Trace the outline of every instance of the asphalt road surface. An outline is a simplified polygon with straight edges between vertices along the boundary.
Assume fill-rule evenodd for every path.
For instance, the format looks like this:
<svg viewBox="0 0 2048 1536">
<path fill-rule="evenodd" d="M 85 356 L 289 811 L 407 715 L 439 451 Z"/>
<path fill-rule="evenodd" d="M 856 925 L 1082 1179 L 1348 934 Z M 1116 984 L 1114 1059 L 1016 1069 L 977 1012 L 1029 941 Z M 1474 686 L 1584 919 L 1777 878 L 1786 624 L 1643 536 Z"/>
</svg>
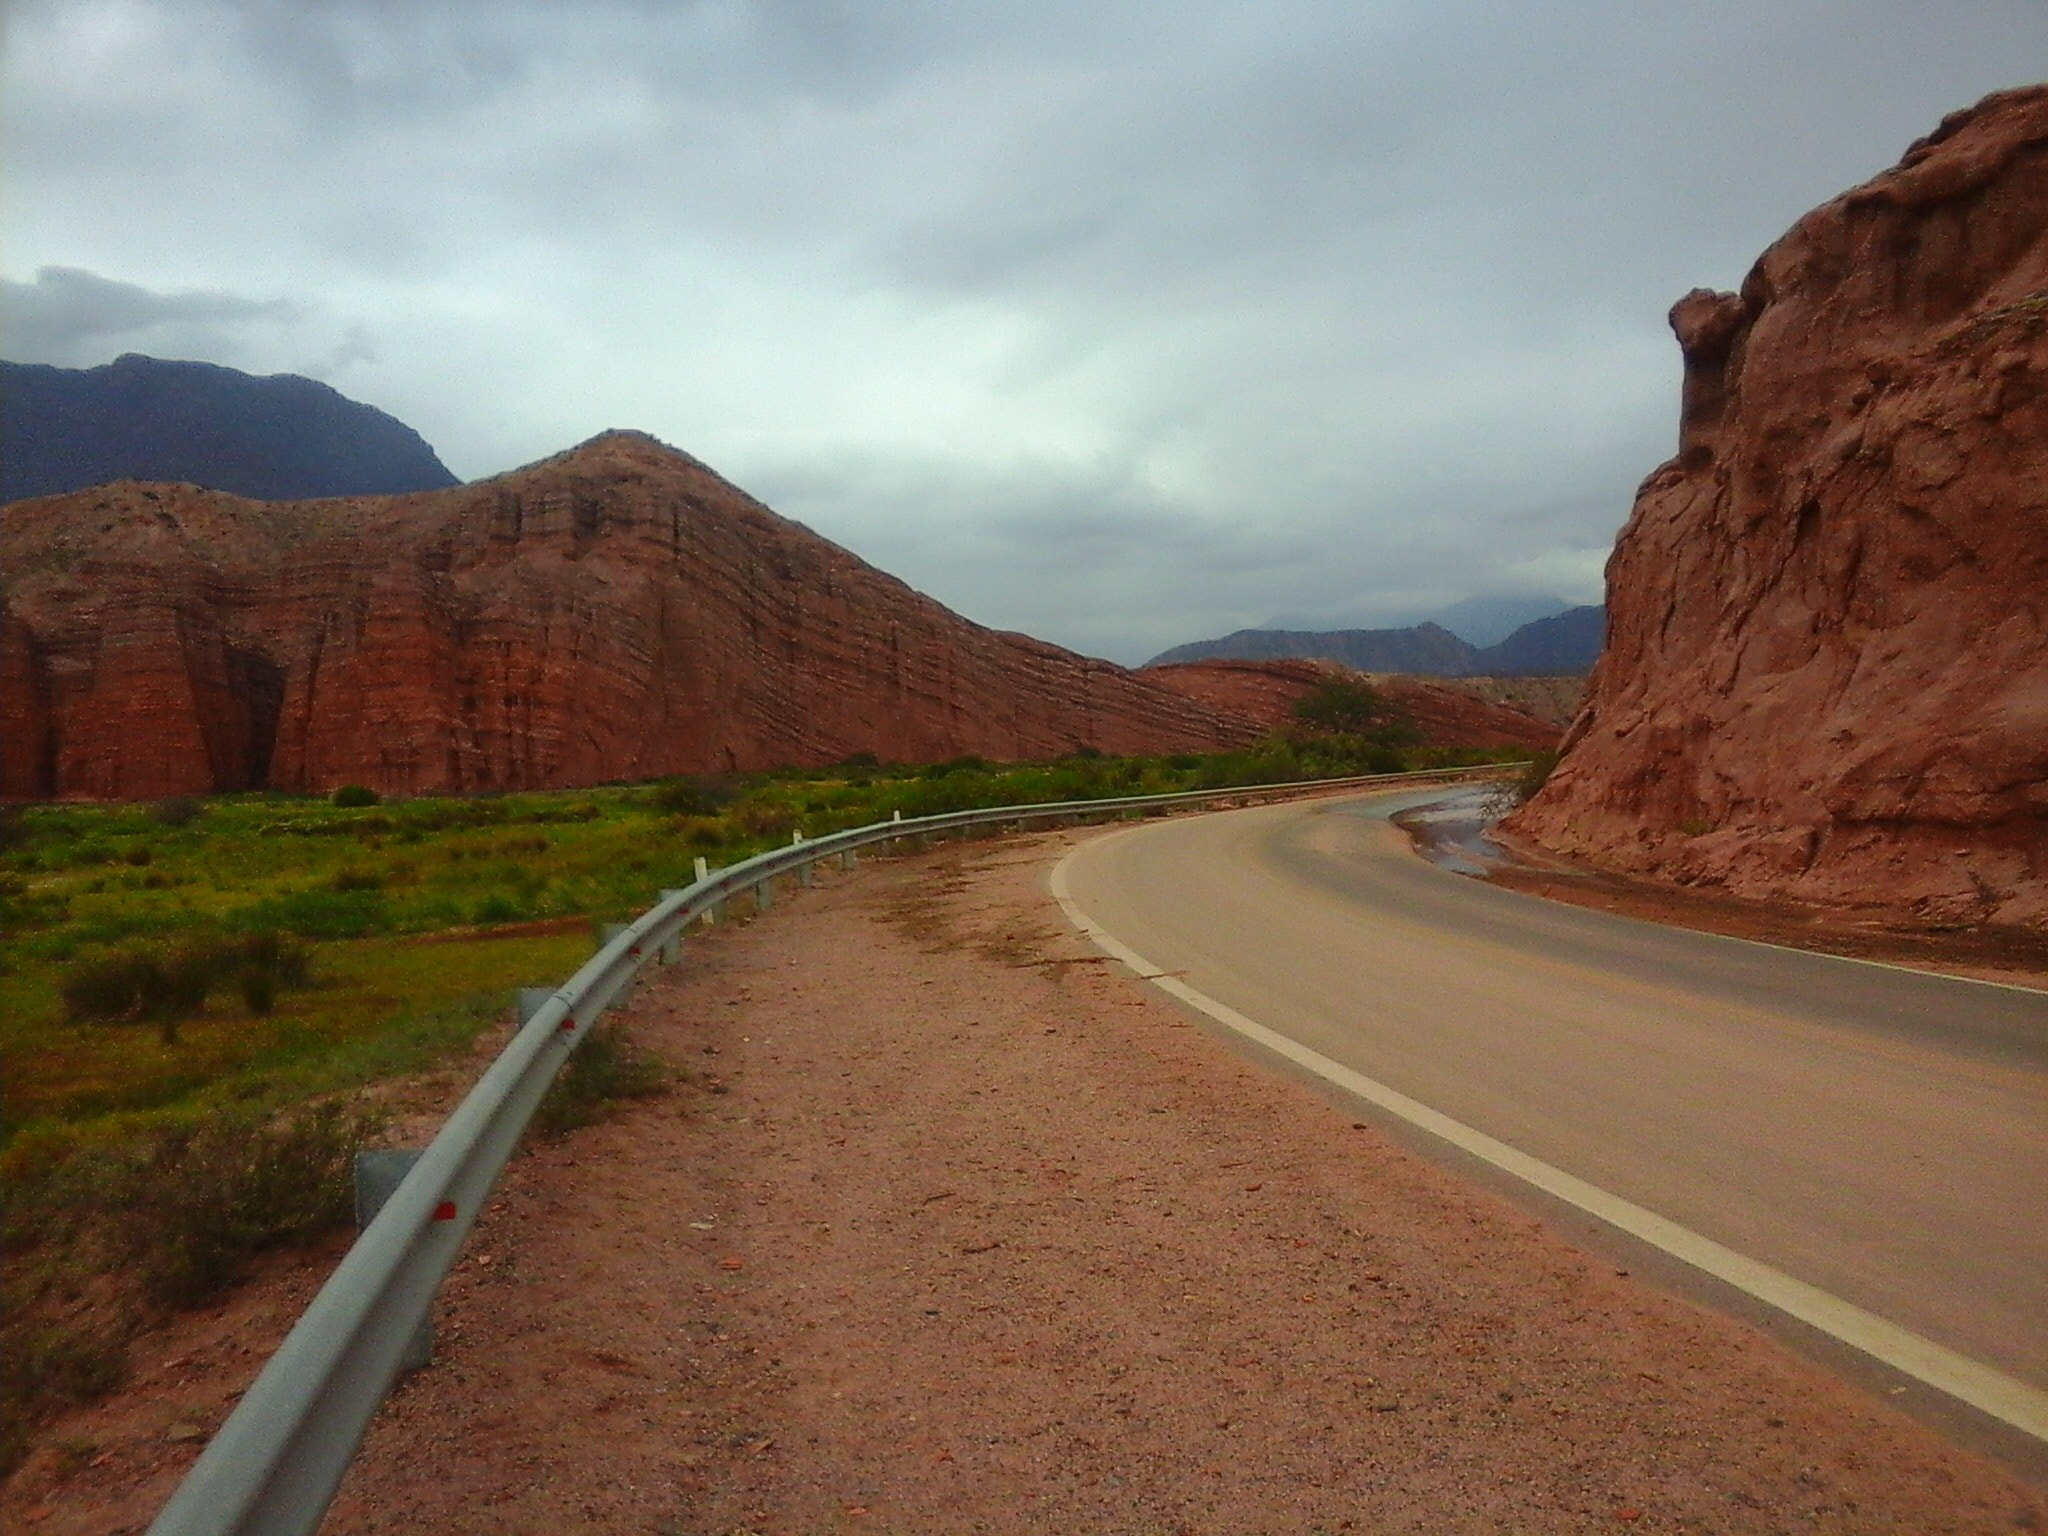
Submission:
<svg viewBox="0 0 2048 1536">
<path fill-rule="evenodd" d="M 1161 983 L 1220 1018 L 1233 1013 L 1555 1170 L 1992 1371 L 1993 1412 L 2041 1436 L 2048 1378 L 2048 993 L 1975 983 L 1671 929 L 1501 890 L 1424 863 L 1385 817 L 1443 790 L 1278 806 L 1152 823 L 1082 845 L 1059 866 L 1054 885 L 1071 914 L 1164 973 Z"/>
</svg>

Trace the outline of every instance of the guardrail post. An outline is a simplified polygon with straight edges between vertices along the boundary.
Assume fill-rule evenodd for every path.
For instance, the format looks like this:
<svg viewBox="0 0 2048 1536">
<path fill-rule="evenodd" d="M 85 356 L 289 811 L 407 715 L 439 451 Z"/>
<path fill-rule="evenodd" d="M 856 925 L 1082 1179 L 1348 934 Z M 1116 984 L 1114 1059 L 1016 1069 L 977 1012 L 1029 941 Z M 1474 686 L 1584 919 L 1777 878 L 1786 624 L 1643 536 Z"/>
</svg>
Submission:
<svg viewBox="0 0 2048 1536">
<path fill-rule="evenodd" d="M 353 1167 L 355 1225 L 359 1233 L 367 1227 L 422 1155 L 423 1149 L 378 1149 L 356 1153 Z M 408 1342 L 401 1364 L 407 1370 L 423 1368 L 432 1362 L 434 1337 L 432 1317 L 430 1312 L 422 1321 Z M 543 1000 L 553 994 L 548 991 L 541 991 Z M 521 989 L 523 993 L 541 989 Z"/>
<path fill-rule="evenodd" d="M 666 966 L 672 966 L 680 963 L 683 945 L 683 936 L 680 929 L 674 936 L 659 947 L 658 956 L 660 963 Z M 681 891 L 671 888 L 665 888 L 660 891 L 659 896 L 663 900 L 679 895 Z"/>
<path fill-rule="evenodd" d="M 773 879 L 763 879 L 754 888 L 755 905 L 757 914 L 769 910 L 773 903 Z"/>
<path fill-rule="evenodd" d="M 706 926 L 713 926 L 725 912 L 725 904 L 722 900 L 714 903 L 699 915 L 699 921 Z M 693 858 L 696 883 L 702 883 L 709 879 L 712 873 L 705 856 L 700 855 Z"/>
<path fill-rule="evenodd" d="M 857 862 L 856 851 L 850 848 L 841 851 L 839 855 L 840 870 L 848 871 L 854 868 Z"/>
<path fill-rule="evenodd" d="M 516 990 L 511 1026 L 515 1032 L 526 1024 L 555 994 L 553 989 L 541 987 L 523 987 Z"/>
</svg>

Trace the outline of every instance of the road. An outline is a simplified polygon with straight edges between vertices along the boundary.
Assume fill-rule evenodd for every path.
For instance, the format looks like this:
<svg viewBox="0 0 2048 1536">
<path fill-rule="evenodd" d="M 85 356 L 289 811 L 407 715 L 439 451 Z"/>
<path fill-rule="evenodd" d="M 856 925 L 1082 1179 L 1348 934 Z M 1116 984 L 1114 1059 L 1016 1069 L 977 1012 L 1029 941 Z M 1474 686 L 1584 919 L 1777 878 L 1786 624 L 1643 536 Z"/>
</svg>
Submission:
<svg viewBox="0 0 2048 1536">
<path fill-rule="evenodd" d="M 1424 863 L 1385 817 L 1443 790 L 1266 807 L 1149 824 L 1082 845 L 1059 866 L 1054 884 L 1071 915 L 1165 974 L 1160 983 L 1221 1018 L 1238 1015 L 1520 1154 L 1776 1272 L 1990 1370 L 1981 1406 L 2041 1437 L 2048 1386 L 2048 993 L 1969 982 L 1671 929 L 1498 889 Z"/>
</svg>

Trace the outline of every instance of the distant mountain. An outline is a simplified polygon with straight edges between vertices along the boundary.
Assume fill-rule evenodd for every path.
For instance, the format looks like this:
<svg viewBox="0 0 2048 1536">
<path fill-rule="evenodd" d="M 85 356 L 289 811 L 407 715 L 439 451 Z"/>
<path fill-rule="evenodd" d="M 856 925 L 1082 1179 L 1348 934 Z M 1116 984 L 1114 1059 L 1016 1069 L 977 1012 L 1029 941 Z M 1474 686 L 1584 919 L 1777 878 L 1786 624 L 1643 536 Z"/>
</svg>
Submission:
<svg viewBox="0 0 2048 1536">
<path fill-rule="evenodd" d="M 1288 658 L 1324 658 L 1362 671 L 1445 677 L 1485 675 L 1568 675 L 1589 671 L 1603 643 L 1605 608 L 1594 604 L 1520 626 L 1496 646 L 1477 648 L 1433 622 L 1400 629 L 1326 631 L 1242 630 L 1218 639 L 1191 643 L 1164 651 L 1145 665 L 1153 666 L 1212 659 L 1270 660 Z"/>
<path fill-rule="evenodd" d="M 1604 605 L 1581 606 L 1521 626 L 1500 643 L 1481 652 L 1482 665 L 1474 670 L 1487 675 L 1561 675 L 1588 672 L 1604 645 L 1606 614 Z"/>
<path fill-rule="evenodd" d="M 1164 651 L 1144 665 L 1154 666 L 1212 659 L 1269 660 L 1289 658 L 1324 658 L 1361 671 L 1396 672 L 1422 676 L 1462 676 L 1471 672 L 1476 649 L 1443 627 L 1427 622 L 1413 627 L 1381 630 L 1303 631 L 1247 629 L 1215 640 L 1195 642 Z"/>
<path fill-rule="evenodd" d="M 1571 606 L 1560 598 L 1481 594 L 1463 599 L 1427 615 L 1427 620 L 1442 626 L 1474 646 L 1483 648 L 1498 644 L 1523 625 L 1562 614 Z"/>
<path fill-rule="evenodd" d="M 120 479 L 191 483 L 266 501 L 442 489 L 459 483 L 422 438 L 399 420 L 308 378 L 287 374 L 260 377 L 217 365 L 128 355 L 90 370 L 0 361 L 0 502 L 67 492 Z"/>
</svg>

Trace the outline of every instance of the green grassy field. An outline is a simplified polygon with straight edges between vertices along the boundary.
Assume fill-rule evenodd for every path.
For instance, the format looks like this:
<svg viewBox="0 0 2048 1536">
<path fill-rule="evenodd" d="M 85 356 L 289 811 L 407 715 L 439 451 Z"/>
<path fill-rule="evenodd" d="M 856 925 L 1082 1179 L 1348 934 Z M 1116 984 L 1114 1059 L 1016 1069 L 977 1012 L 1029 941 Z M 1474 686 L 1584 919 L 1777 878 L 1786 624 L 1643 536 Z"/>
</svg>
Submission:
<svg viewBox="0 0 2048 1536">
<path fill-rule="evenodd" d="M 265 794 L 166 804 L 29 806 L 7 819 L 0 882 L 0 1178 L 9 1145 L 23 1135 L 218 1098 L 242 1102 L 304 1098 L 412 1067 L 453 1045 L 516 986 L 558 982 L 589 953 L 591 925 L 643 911 L 661 888 L 688 884 L 698 856 L 723 865 L 772 845 L 879 820 L 996 804 L 1078 799 L 1440 764 L 1453 754 L 1407 752 L 1338 736 L 1222 756 L 1147 759 L 1073 758 L 1050 764 L 997 766 L 969 759 L 913 770 L 860 764 L 725 783 L 692 780 L 473 799 L 434 797 L 360 807 Z M 311 950 L 312 986 L 280 989 L 267 1015 L 253 1010 L 225 983 L 171 1032 L 140 1014 L 129 1020 L 66 1016 L 63 980 L 92 961 L 259 935 L 281 934 Z"/>
<path fill-rule="evenodd" d="M 375 1123 L 352 1106 L 355 1089 L 434 1065 L 504 1019 L 514 987 L 558 984 L 592 952 L 593 925 L 643 911 L 662 888 L 690 884 L 697 857 L 722 866 L 769 847 L 870 822 L 992 805 L 1084 799 L 1458 764 L 1508 756 L 1401 747 L 1380 735 L 1306 734 L 1227 756 L 1118 759 L 1086 755 L 1038 765 L 990 765 L 973 758 L 913 769 L 853 761 L 829 770 L 473 798 L 430 797 L 364 806 L 262 793 L 153 804 L 28 806 L 0 816 L 0 1197 L 11 1264 L 0 1284 L 0 1341 L 11 1363 L 0 1405 L 0 1468 L 19 1455 L 34 1421 L 56 1403 L 93 1396 L 118 1379 L 122 1341 L 155 1308 L 192 1302 L 232 1281 L 242 1256 L 342 1217 L 348 1155 Z M 80 979 L 143 965 L 193 975 L 192 956 L 206 957 L 205 979 L 176 1006 L 93 1004 Z M 257 953 L 271 955 L 270 981 L 249 985 Z"/>
</svg>

